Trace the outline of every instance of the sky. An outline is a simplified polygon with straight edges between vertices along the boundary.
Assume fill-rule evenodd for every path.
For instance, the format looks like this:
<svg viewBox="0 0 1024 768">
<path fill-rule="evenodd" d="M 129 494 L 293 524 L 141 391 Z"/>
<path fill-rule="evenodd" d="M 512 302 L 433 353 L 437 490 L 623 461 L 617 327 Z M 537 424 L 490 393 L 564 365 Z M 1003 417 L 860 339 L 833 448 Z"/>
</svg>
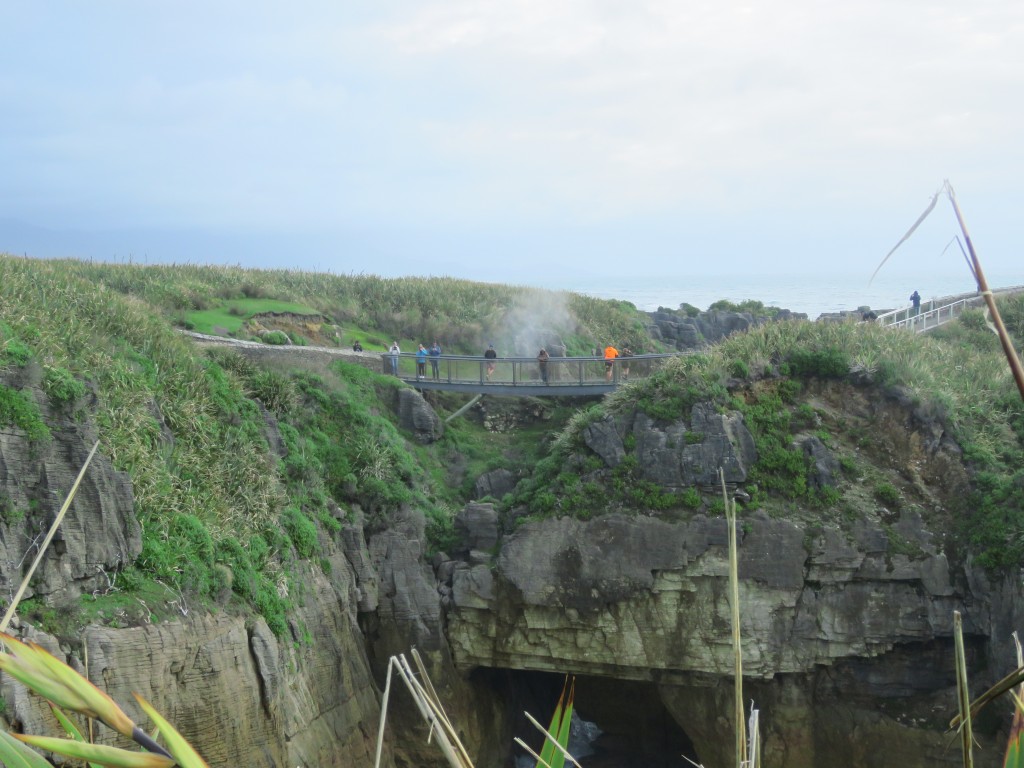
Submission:
<svg viewBox="0 0 1024 768">
<path fill-rule="evenodd" d="M 4 42 L 0 56 L 0 252 L 31 256 L 296 268 L 341 274 L 432 275 L 572 288 L 575 281 L 655 280 L 768 273 L 869 276 L 948 178 L 986 272 L 993 284 L 1024 283 L 1024 187 L 1024 5 L 1017 0 L 873 0 L 821 2 L 503 0 L 263 2 L 97 0 L 90 3 L 3 3 Z M 946 199 L 890 261 L 891 267 L 926 273 L 963 271 L 960 252 L 946 247 L 959 229 Z"/>
</svg>

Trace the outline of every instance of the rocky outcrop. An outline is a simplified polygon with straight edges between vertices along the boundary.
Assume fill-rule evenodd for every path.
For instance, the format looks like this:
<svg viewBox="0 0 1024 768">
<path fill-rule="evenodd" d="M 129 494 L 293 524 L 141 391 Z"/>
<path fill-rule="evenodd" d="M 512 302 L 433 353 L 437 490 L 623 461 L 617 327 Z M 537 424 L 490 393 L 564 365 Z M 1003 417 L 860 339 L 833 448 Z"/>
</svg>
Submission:
<svg viewBox="0 0 1024 768">
<path fill-rule="evenodd" d="M 496 469 L 480 475 L 474 483 L 474 499 L 478 500 L 487 497 L 501 499 L 515 488 L 516 478 L 512 472 L 506 469 Z"/>
<path fill-rule="evenodd" d="M 971 648 L 986 643 L 994 628 L 990 600 L 973 569 L 957 572 L 918 519 L 907 519 L 901 529 L 919 550 L 916 556 L 894 552 L 888 532 L 863 523 L 850 532 L 831 525 L 810 528 L 755 513 L 744 518 L 738 529 L 745 674 L 765 713 L 768 766 L 860 765 L 826 756 L 857 747 L 853 742 L 897 733 L 925 754 L 945 748 L 944 719 L 952 705 L 952 611 L 961 611 Z M 657 683 L 663 701 L 693 741 L 705 765 L 727 762 L 731 731 L 721 713 L 730 710 L 714 680 L 730 677 L 732 662 L 725 520 L 698 515 L 682 522 L 609 515 L 588 522 L 564 518 L 526 522 L 504 537 L 499 553 L 488 564 L 463 563 L 452 570 L 448 635 L 458 667 L 547 670 Z M 792 729 L 797 725 L 830 737 L 801 744 Z M 858 737 L 841 727 L 844 717 L 860 724 Z M 894 712 L 879 714 L 877 702 L 892 701 Z M 914 660 L 919 656 L 945 665 L 935 668 Z M 830 694 L 823 698 L 818 691 L 826 683 Z"/>
<path fill-rule="evenodd" d="M 757 459 L 757 453 L 753 438 L 738 412 L 719 413 L 710 403 L 697 403 L 678 419 L 669 423 L 660 422 L 637 410 L 620 417 L 607 416 L 582 428 L 582 437 L 586 446 L 602 459 L 607 468 L 616 468 L 626 456 L 625 444 L 628 437 L 635 443 L 635 454 L 639 473 L 642 478 L 669 490 L 695 486 L 716 486 L 719 482 L 719 467 L 724 471 L 727 484 L 743 482 Z"/>
<path fill-rule="evenodd" d="M 245 618 L 190 609 L 183 604 L 179 620 L 125 628 L 90 625 L 81 634 L 79 647 L 62 646 L 56 639 L 26 627 L 26 635 L 84 672 L 83 660 L 88 660 L 88 676 L 140 723 L 147 722 L 130 694 L 137 691 L 158 708 L 199 750 L 211 765 L 300 766 L 372 765 L 379 712 L 378 694 L 357 622 L 357 583 L 344 552 L 337 548 L 326 557 L 331 575 L 310 567 L 301 576 L 304 600 L 289 613 L 289 635 L 275 638 L 261 618 L 248 626 Z M 53 716 L 39 698 L 28 694 L 21 685 L 5 677 L 0 684 L 0 694 L 8 704 L 8 715 L 27 732 L 58 735 Z M 110 730 L 100 727 L 96 731 L 100 743 L 121 743 Z M 389 744 L 387 765 L 394 765 Z"/>
<path fill-rule="evenodd" d="M 444 426 L 436 412 L 424 399 L 420 393 L 415 390 L 401 387 L 398 391 L 398 407 L 399 423 L 402 428 L 412 433 L 417 441 L 426 444 L 434 442 L 443 435 Z"/>
<path fill-rule="evenodd" d="M 14 594 L 98 437 L 94 427 L 71 417 L 72 408 L 51 409 L 46 396 L 36 385 L 18 387 L 38 403 L 52 432 L 49 440 L 33 441 L 16 427 L 0 427 L 0 594 Z M 50 547 L 50 554 L 41 564 L 25 596 L 41 595 L 57 605 L 77 599 L 80 594 L 108 590 L 117 570 L 135 560 L 142 548 L 140 525 L 134 515 L 132 487 L 127 474 L 115 470 L 102 450 L 97 452 Z"/>
<path fill-rule="evenodd" d="M 656 311 L 647 313 L 650 319 L 648 331 L 653 339 L 664 342 L 681 351 L 696 349 L 716 343 L 732 334 L 773 321 L 796 319 L 807 320 L 807 314 L 781 310 L 773 317 L 742 312 L 712 310 L 689 315 L 684 312 L 660 308 Z"/>
</svg>

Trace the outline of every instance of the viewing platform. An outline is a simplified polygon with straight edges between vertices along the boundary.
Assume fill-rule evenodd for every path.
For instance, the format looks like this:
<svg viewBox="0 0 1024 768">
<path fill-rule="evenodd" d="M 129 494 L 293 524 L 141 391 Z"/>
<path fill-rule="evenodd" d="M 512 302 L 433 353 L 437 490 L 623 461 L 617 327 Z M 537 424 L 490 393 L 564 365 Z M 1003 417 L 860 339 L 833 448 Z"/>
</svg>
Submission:
<svg viewBox="0 0 1024 768">
<path fill-rule="evenodd" d="M 423 376 L 417 375 L 415 353 L 402 353 L 396 357 L 386 353 L 380 355 L 382 373 L 395 376 L 419 390 L 436 390 L 478 394 L 551 397 L 556 396 L 598 396 L 612 391 L 628 381 L 646 377 L 680 353 L 635 355 L 627 358 L 617 358 L 610 365 L 601 357 L 551 357 L 547 363 L 546 382 L 542 374 L 540 362 L 535 358 L 505 357 L 494 360 L 494 372 L 487 377 L 487 360 L 478 356 L 443 355 L 437 358 L 428 358 Z M 431 360 L 437 363 L 437 376 L 433 371 Z"/>
<path fill-rule="evenodd" d="M 929 331 L 957 318 L 965 309 L 973 307 L 984 307 L 985 303 L 983 296 L 978 291 L 923 301 L 917 309 L 909 305 L 880 315 L 874 321 L 885 327 L 907 330 L 918 333 Z M 1013 295 L 1024 291 L 1024 285 L 991 290 L 995 297 Z"/>
</svg>

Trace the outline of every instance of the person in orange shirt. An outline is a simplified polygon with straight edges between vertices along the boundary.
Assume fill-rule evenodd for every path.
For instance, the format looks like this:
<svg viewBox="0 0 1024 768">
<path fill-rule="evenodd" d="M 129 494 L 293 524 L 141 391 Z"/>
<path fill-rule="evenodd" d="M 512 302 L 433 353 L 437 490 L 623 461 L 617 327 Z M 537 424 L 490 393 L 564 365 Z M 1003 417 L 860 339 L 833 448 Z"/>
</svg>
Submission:
<svg viewBox="0 0 1024 768">
<path fill-rule="evenodd" d="M 604 356 L 606 368 L 606 380 L 610 382 L 612 380 L 614 360 L 619 356 L 618 350 L 610 344 L 604 348 Z"/>
</svg>

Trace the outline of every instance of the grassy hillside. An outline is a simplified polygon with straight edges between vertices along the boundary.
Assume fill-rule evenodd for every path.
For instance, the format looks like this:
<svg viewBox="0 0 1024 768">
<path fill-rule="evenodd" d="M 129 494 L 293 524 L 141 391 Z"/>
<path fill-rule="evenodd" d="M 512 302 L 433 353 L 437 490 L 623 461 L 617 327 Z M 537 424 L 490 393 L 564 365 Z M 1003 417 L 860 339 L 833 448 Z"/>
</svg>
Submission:
<svg viewBox="0 0 1024 768">
<path fill-rule="evenodd" d="M 863 515 L 898 514 L 901 508 L 914 509 L 926 519 L 942 514 L 940 524 L 958 532 L 959 555 L 971 549 L 981 562 L 992 567 L 1018 567 L 1024 560 L 1024 505 L 1020 491 L 1024 484 L 1024 408 L 997 339 L 987 328 L 981 310 L 973 310 L 939 333 L 921 336 L 883 329 L 874 324 L 788 322 L 767 325 L 736 336 L 698 355 L 677 358 L 651 378 L 630 384 L 574 418 L 529 480 L 520 485 L 510 507 L 525 507 L 532 515 L 569 514 L 588 516 L 598 503 L 649 514 L 680 515 L 700 509 L 718 514 L 723 506 L 717 488 L 670 493 L 640 479 L 635 454 L 627 437 L 627 459 L 609 472 L 583 442 L 581 429 L 595 420 L 637 409 L 656 419 L 672 421 L 688 413 L 694 402 L 711 400 L 724 409 L 741 411 L 757 443 L 759 459 L 750 476 L 748 509 L 766 509 L 773 514 L 802 517 L 810 524 L 827 519 L 847 523 Z M 878 415 L 887 396 L 894 397 L 906 412 L 947 432 L 962 449 L 971 488 L 966 496 L 943 497 L 918 477 L 914 456 L 898 457 L 901 435 L 886 434 L 895 427 Z M 811 463 L 793 441 L 799 435 L 814 435 L 838 458 L 843 477 L 836 487 L 813 488 Z M 1024 299 L 1018 297 L 1002 302 L 1004 318 L 1017 339 L 1024 337 Z M 872 401 L 876 408 L 857 407 L 857 400 Z"/>
<path fill-rule="evenodd" d="M 439 340 L 448 352 L 479 355 L 492 342 L 504 354 L 535 354 L 538 341 L 561 340 L 571 354 L 588 354 L 597 343 L 629 344 L 636 352 L 653 350 L 645 330 L 645 318 L 632 304 L 526 287 L 488 284 L 450 278 L 384 278 L 372 275 L 339 275 L 281 270 L 258 270 L 217 266 L 107 264 L 69 260 L 30 264 L 31 269 L 104 286 L 112 292 L 142 300 L 176 326 L 208 331 L 216 325 L 235 331 L 239 322 L 257 309 L 274 312 L 272 302 L 287 302 L 300 311 L 317 312 L 338 328 L 342 343 L 351 343 L 352 338 L 371 341 L 367 349 L 381 349 L 394 338 L 413 350 L 416 342 Z"/>
<path fill-rule="evenodd" d="M 144 550 L 138 563 L 118 579 L 123 590 L 144 590 L 157 580 L 202 601 L 229 592 L 264 615 L 276 632 L 284 631 L 284 609 L 300 585 L 291 584 L 290 563 L 298 557 L 316 560 L 322 537 L 332 535 L 357 506 L 364 512 L 369 528 L 386 526 L 391 512 L 408 503 L 427 514 L 435 547 L 444 544 L 454 510 L 465 502 L 472 478 L 485 468 L 533 463 L 540 443 L 533 434 L 519 446 L 512 437 L 488 435 L 465 419 L 454 423 L 440 442 L 428 447 L 413 445 L 395 424 L 396 380 L 342 362 L 320 369 L 259 368 L 232 352 L 203 354 L 176 332 L 171 321 L 182 296 L 211 296 L 232 278 L 266 299 L 279 289 L 284 300 L 324 310 L 330 292 L 307 276 L 290 273 L 251 273 L 235 269 L 103 267 L 80 263 L 0 258 L 0 368 L 30 368 L 53 404 L 73 408 L 87 390 L 95 396 L 95 407 L 77 417 L 97 420 L 104 452 L 133 479 L 137 511 L 144 529 Z M 22 427 L 40 444 L 50 439 L 31 394 L 0 385 L 0 421 Z M 269 452 L 264 409 L 275 417 L 287 451 L 283 460 Z M 319 286 L 311 296 L 300 293 L 302 285 Z M 347 280 L 325 281 L 341 292 Z"/>
<path fill-rule="evenodd" d="M 843 520 L 869 504 L 927 506 L 913 485 L 870 459 L 871 426 L 852 422 L 822 387 L 844 385 L 852 368 L 873 379 L 875 389 L 903 386 L 914 406 L 942 421 L 962 448 L 972 473 L 973 493 L 953 512 L 962 537 L 990 566 L 1018 565 L 1024 558 L 1021 453 L 1024 413 L 997 344 L 978 312 L 939 335 L 921 338 L 860 324 L 782 323 L 764 326 L 697 355 L 678 359 L 650 380 L 633 383 L 589 409 L 549 408 L 548 421 L 527 432 L 494 435 L 467 419 L 455 420 L 437 444 L 418 446 L 398 428 L 395 415 L 397 381 L 342 362 L 321 368 L 260 368 L 231 352 L 202 353 L 174 330 L 195 313 L 224 312 L 218 323 L 279 302 L 291 312 L 315 312 L 337 326 L 404 340 L 439 337 L 451 351 L 477 352 L 490 341 L 511 351 L 547 332 L 565 340 L 571 354 L 588 352 L 595 342 L 611 338 L 644 349 L 642 317 L 629 303 L 448 279 L 396 279 L 190 266 L 107 265 L 0 257 L 0 369 L 29 368 L 52 403 L 74 410 L 85 392 L 95 396 L 95 406 L 77 416 L 97 420 L 104 452 L 132 478 L 144 535 L 143 557 L 118 580 L 125 592 L 143 591 L 158 581 L 208 602 L 226 593 L 265 616 L 275 631 L 284 632 L 286 604 L 301 592 L 290 573 L 296 557 L 317 560 L 323 544 L 358 507 L 370 529 L 387 526 L 390 514 L 407 503 L 427 514 L 433 546 L 444 547 L 451 532 L 451 515 L 466 502 L 473 479 L 485 470 L 503 466 L 533 476 L 505 503 L 538 514 L 590 514 L 608 503 L 647 513 L 687 514 L 698 508 L 716 512 L 714 494 L 667 494 L 638 480 L 630 462 L 599 482 L 585 478 L 595 469 L 580 440 L 580 428 L 590 420 L 638 407 L 656 419 L 675 419 L 699 398 L 744 412 L 760 451 L 751 503 L 777 513 Z M 841 459 L 845 479 L 835 492 L 809 488 L 807 464 L 790 446 L 794 433 L 814 431 Z M 17 425 L 41 444 L 50 438 L 34 400 L 24 392 L 0 385 L 0 423 Z M 1006 320 L 1019 339 L 1024 328 L 1024 302 L 1004 303 Z M 267 413 L 277 421 L 286 450 L 280 459 L 267 446 Z M 463 404 L 464 398 L 438 396 L 434 403 L 443 416 Z"/>
</svg>

